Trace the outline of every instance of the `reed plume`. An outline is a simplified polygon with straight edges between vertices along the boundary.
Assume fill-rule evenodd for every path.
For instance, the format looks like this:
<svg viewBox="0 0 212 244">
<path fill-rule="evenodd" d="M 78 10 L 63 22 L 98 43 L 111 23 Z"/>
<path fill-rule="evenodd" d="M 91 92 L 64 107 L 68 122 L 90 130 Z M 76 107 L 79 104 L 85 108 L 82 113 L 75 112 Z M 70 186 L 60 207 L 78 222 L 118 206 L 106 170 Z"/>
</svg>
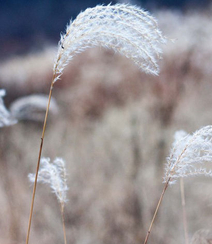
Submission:
<svg viewBox="0 0 212 244">
<path fill-rule="evenodd" d="M 11 103 L 11 104 L 8 110 L 4 104 L 3 98 L 6 94 L 6 92 L 4 89 L 0 89 L 0 127 L 10 126 L 16 124 L 18 121 L 23 120 L 30 120 L 40 122 L 38 121 L 43 121 L 43 117 L 45 114 L 46 104 L 48 101 L 48 96 L 40 94 L 36 94 L 22 97 L 17 99 Z M 58 112 L 58 106 L 56 101 L 53 97 L 52 100 L 49 112 L 52 114 L 56 115 Z"/>
<path fill-rule="evenodd" d="M 61 207 L 60 207 L 63 226 L 64 239 L 64 243 L 66 244 L 67 243 L 66 238 L 66 233 L 64 217 L 64 206 L 67 201 L 67 193 L 68 189 L 67 182 L 67 175 L 66 171 L 65 162 L 62 158 L 56 158 L 53 162 L 53 163 L 50 162 L 50 158 L 41 158 L 40 165 L 41 166 L 38 172 L 37 181 L 46 184 L 48 184 L 52 190 L 52 191 L 56 196 Z M 35 182 L 36 175 L 34 174 L 29 174 L 28 177 L 31 182 Z"/>
<path fill-rule="evenodd" d="M 158 28 L 156 20 L 148 13 L 137 7 L 124 4 L 115 4 L 117 5 L 97 6 L 93 8 L 89 8 L 78 15 L 76 19 L 67 26 L 65 35 L 61 35 L 59 43 L 58 50 L 53 69 L 53 76 L 50 88 L 49 97 L 44 122 L 38 158 L 34 185 L 30 212 L 27 235 L 26 244 L 28 244 L 29 240 L 34 202 L 39 168 L 42 151 L 48 113 L 54 84 L 61 76 L 64 69 L 72 58 L 77 54 L 83 52 L 85 49 L 98 46 L 111 49 L 115 52 L 125 56 L 131 60 L 144 72 L 157 75 L 159 71 L 158 62 L 161 56 L 161 50 L 158 46 L 162 43 L 165 43 L 165 39 Z"/>
<path fill-rule="evenodd" d="M 172 147 L 170 155 L 167 160 L 164 178 L 164 182 L 167 182 L 170 177 L 169 184 L 175 183 L 178 178 L 183 177 L 202 175 L 208 176 L 212 177 L 212 171 L 207 169 L 204 165 L 208 162 L 212 162 L 212 126 L 206 126 L 198 130 L 191 135 L 183 131 L 176 132 L 175 136 L 175 140 Z"/>
<path fill-rule="evenodd" d="M 27 96 L 21 97 L 12 102 L 10 108 L 9 106 L 9 110 L 12 116 L 18 120 L 28 120 L 40 122 L 43 121 L 43 118 L 45 114 L 46 109 L 46 105 L 48 101 L 48 96 L 41 94 L 35 94 Z M 58 112 L 58 105 L 55 99 L 53 98 L 52 98 L 49 112 L 53 115 L 56 115 Z"/>
<path fill-rule="evenodd" d="M 212 242 L 212 234 L 211 230 L 210 230 L 201 229 L 197 231 L 193 236 L 191 242 L 191 244 L 211 244 Z"/>
<path fill-rule="evenodd" d="M 198 130 L 191 135 L 186 133 L 185 131 L 177 131 L 175 134 L 175 138 L 172 147 L 170 155 L 167 159 L 167 162 L 165 170 L 164 181 L 165 185 L 159 200 L 154 214 L 145 239 L 144 244 L 148 242 L 149 237 L 155 219 L 167 188 L 168 188 L 169 184 L 174 184 L 178 178 L 192 176 L 203 175 L 212 177 L 212 171 L 207 169 L 204 165 L 208 162 L 212 162 L 212 126 L 208 125 Z"/>
<path fill-rule="evenodd" d="M 17 123 L 17 121 L 11 114 L 7 109 L 4 104 L 3 98 L 6 94 L 6 91 L 4 89 L 0 89 L 0 127 L 3 127 L 13 125 Z"/>
<path fill-rule="evenodd" d="M 165 43 L 165 39 L 158 28 L 156 20 L 147 12 L 137 7 L 123 4 L 116 4 L 118 5 L 98 6 L 94 8 L 89 8 L 78 15 L 76 19 L 67 26 L 66 33 L 62 35 L 59 44 L 58 51 L 54 67 L 54 73 L 55 75 L 54 82 L 58 80 L 62 73 L 65 67 L 75 55 L 84 51 L 85 49 L 97 46 L 108 48 L 130 59 L 142 70 L 147 73 L 158 74 L 159 68 L 157 63 L 161 53 L 159 46 L 160 43 Z"/>
<path fill-rule="evenodd" d="M 68 191 L 67 182 L 67 175 L 66 171 L 65 162 L 62 158 L 56 158 L 53 162 L 53 163 L 50 162 L 50 158 L 41 158 L 40 167 L 38 174 L 38 176 L 37 181 L 42 183 L 47 184 L 51 187 L 52 191 L 56 196 L 58 200 L 58 202 L 64 205 L 67 200 L 67 189 Z M 35 181 L 35 174 L 29 174 L 28 177 L 31 183 Z"/>
</svg>

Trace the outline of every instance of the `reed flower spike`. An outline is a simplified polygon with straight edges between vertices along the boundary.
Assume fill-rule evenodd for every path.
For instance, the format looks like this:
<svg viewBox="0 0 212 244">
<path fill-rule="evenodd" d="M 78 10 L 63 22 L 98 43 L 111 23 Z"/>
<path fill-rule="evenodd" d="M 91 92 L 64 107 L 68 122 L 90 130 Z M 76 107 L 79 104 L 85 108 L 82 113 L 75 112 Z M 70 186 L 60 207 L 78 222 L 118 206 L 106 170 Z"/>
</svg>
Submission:
<svg viewBox="0 0 212 244">
<path fill-rule="evenodd" d="M 3 98 L 6 94 L 6 91 L 4 89 L 0 89 L 0 127 L 10 126 L 16 124 L 17 122 L 17 120 L 11 116 L 11 114 L 7 109 L 4 104 Z"/>
<path fill-rule="evenodd" d="M 174 184 L 178 178 L 191 176 L 202 175 L 208 176 L 212 177 L 212 171 L 207 169 L 205 164 L 208 162 L 212 163 L 212 126 L 210 125 L 202 128 L 193 133 L 192 135 L 188 134 L 184 131 L 179 131 L 175 133 L 175 139 L 171 151 L 170 155 L 167 160 L 166 168 L 165 169 L 164 182 L 165 184 L 159 200 L 154 214 L 145 238 L 144 244 L 147 244 L 152 228 L 154 222 L 163 199 L 166 190 L 170 184 Z"/>
<path fill-rule="evenodd" d="M 17 99 L 13 102 L 9 108 L 11 115 L 19 121 L 24 120 L 28 120 L 40 122 L 43 121 L 43 118 L 45 114 L 46 109 L 46 105 L 48 101 L 48 96 L 41 94 L 35 94 L 26 96 Z M 59 110 L 58 105 L 55 99 L 53 98 L 52 97 L 49 112 L 53 115 L 57 115 Z"/>
<path fill-rule="evenodd" d="M 41 158 L 40 167 L 38 174 L 38 178 L 37 181 L 43 183 L 47 184 L 51 187 L 52 191 L 56 196 L 59 202 L 63 204 L 68 201 L 67 200 L 67 190 L 68 190 L 66 177 L 67 178 L 65 163 L 63 159 L 61 158 L 57 158 L 51 163 L 49 158 Z M 35 174 L 29 174 L 28 177 L 31 182 L 35 182 Z"/>
<path fill-rule="evenodd" d="M 203 175 L 212 177 L 212 171 L 207 169 L 205 163 L 212 162 L 212 126 L 206 126 L 198 130 L 191 135 L 183 131 L 176 132 L 175 136 L 175 140 L 169 157 L 168 157 L 165 171 L 164 182 L 167 182 L 170 177 L 169 184 L 175 183 L 176 179 L 182 177 L 194 176 L 199 175 Z"/>
<path fill-rule="evenodd" d="M 37 175 L 35 174 L 29 174 L 28 177 L 31 182 L 35 182 L 37 178 L 37 182 L 40 182 L 45 184 L 49 184 L 52 190 L 52 191 L 56 196 L 60 205 L 61 216 L 62 220 L 63 226 L 64 244 L 67 244 L 66 235 L 66 231 L 64 213 L 64 206 L 67 201 L 67 193 L 68 189 L 66 179 L 67 179 L 67 175 L 66 171 L 65 162 L 62 158 L 55 158 L 55 160 L 51 163 L 49 158 L 41 158 L 40 165 L 41 166 L 39 170 Z"/>
<path fill-rule="evenodd" d="M 158 74 L 159 68 L 157 62 L 160 57 L 161 51 L 159 47 L 159 43 L 165 43 L 165 39 L 158 28 L 156 20 L 147 12 L 137 7 L 123 4 L 116 4 L 118 5 L 98 6 L 93 8 L 89 8 L 78 15 L 76 19 L 67 26 L 66 33 L 61 36 L 56 60 L 54 66 L 54 72 L 55 78 L 54 82 L 59 79 L 65 67 L 72 58 L 77 54 L 82 52 L 88 48 L 99 46 L 111 49 L 125 56 L 130 59 L 141 68 L 140 69 L 147 73 Z"/>
</svg>

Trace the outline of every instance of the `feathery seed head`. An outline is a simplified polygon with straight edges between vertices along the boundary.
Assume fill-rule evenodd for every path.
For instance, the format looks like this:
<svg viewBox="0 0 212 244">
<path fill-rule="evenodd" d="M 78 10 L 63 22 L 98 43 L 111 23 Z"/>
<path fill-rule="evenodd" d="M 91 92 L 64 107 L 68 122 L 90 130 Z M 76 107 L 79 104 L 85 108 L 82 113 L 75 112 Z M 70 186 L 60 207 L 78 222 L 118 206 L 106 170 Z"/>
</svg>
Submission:
<svg viewBox="0 0 212 244">
<path fill-rule="evenodd" d="M 191 244 L 208 244 L 212 243 L 212 232 L 211 230 L 201 229 L 197 231 L 193 236 L 191 242 Z"/>
<path fill-rule="evenodd" d="M 66 34 L 62 35 L 59 44 L 58 52 L 54 66 L 54 72 L 55 82 L 59 79 L 65 67 L 72 58 L 77 54 L 82 52 L 88 48 L 99 46 L 111 49 L 116 52 L 121 54 L 132 60 L 142 71 L 157 75 L 159 70 L 157 62 L 160 57 L 161 51 L 159 47 L 158 47 L 160 43 L 165 43 L 165 39 L 158 28 L 156 20 L 148 13 L 137 7 L 124 4 L 115 4 L 117 5 L 97 6 L 93 8 L 89 8 L 79 14 L 76 19 L 67 26 Z"/>
<path fill-rule="evenodd" d="M 48 96 L 41 94 L 35 94 L 33 95 L 25 96 L 17 99 L 11 104 L 10 109 L 9 107 L 12 116 L 19 120 L 26 120 L 39 121 L 43 121 L 43 119 L 45 115 L 46 108 L 48 101 Z M 57 114 L 58 112 L 58 106 L 56 100 L 52 97 L 49 112 L 53 114 Z"/>
<path fill-rule="evenodd" d="M 4 89 L 0 89 L 0 127 L 9 126 L 17 123 L 17 120 L 12 117 L 10 113 L 7 109 L 4 104 L 3 98 L 6 94 L 6 91 Z"/>
<path fill-rule="evenodd" d="M 55 160 L 51 163 L 49 158 L 41 158 L 40 164 L 40 168 L 38 174 L 38 182 L 49 184 L 53 192 L 57 197 L 58 201 L 63 204 L 68 201 L 67 200 L 67 193 L 68 189 L 66 180 L 67 178 L 65 163 L 65 161 L 61 158 L 55 158 Z M 28 177 L 31 183 L 35 181 L 35 174 L 29 174 Z"/>
<path fill-rule="evenodd" d="M 165 171 L 164 182 L 171 178 L 170 183 L 175 183 L 177 178 L 190 176 L 203 175 L 212 177 L 212 171 L 207 169 L 204 164 L 208 162 L 212 162 L 212 126 L 205 126 L 191 135 L 183 131 L 179 131 L 175 133 L 175 140 L 172 147 L 170 155 L 167 160 Z"/>
</svg>

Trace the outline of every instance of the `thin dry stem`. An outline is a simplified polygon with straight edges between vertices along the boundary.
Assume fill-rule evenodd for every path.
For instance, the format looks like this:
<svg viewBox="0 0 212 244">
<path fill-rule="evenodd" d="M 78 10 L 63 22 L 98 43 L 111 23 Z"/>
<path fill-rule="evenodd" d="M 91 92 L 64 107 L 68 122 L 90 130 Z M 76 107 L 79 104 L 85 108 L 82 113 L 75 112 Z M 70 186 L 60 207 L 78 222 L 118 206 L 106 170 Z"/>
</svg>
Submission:
<svg viewBox="0 0 212 244">
<path fill-rule="evenodd" d="M 36 191 L 37 183 L 38 173 L 40 165 L 40 161 L 42 152 L 44 138 L 46 127 L 47 120 L 49 111 L 50 104 L 52 93 L 54 83 L 55 75 L 53 75 L 53 76 L 49 93 L 49 97 L 47 107 L 44 121 L 42 134 L 41 139 L 40 147 L 38 157 L 36 172 L 34 185 L 33 190 L 31 205 L 29 218 L 28 227 L 27 235 L 26 240 L 26 244 L 30 243 L 29 242 L 30 233 L 31 227 L 32 218 L 34 206 L 35 195 Z"/>
<path fill-rule="evenodd" d="M 185 195 L 184 186 L 184 182 L 183 178 L 180 178 L 180 184 L 181 198 L 181 202 L 183 213 L 183 224 L 184 230 L 185 244 L 189 244 L 188 233 L 188 229 L 187 220 L 185 204 Z"/>
<path fill-rule="evenodd" d="M 64 242 L 64 244 L 67 244 L 66 233 L 65 221 L 64 216 L 64 203 L 61 203 L 61 213 L 63 228 Z"/>
<path fill-rule="evenodd" d="M 144 243 L 145 244 L 147 244 L 149 237 L 150 234 L 153 226 L 153 224 L 157 215 L 158 211 L 163 199 L 164 195 L 169 184 L 169 182 L 171 179 L 171 177 L 170 177 L 165 184 L 165 185 L 162 192 L 159 200 L 155 211 L 150 225 L 147 233 L 146 236 Z"/>
</svg>

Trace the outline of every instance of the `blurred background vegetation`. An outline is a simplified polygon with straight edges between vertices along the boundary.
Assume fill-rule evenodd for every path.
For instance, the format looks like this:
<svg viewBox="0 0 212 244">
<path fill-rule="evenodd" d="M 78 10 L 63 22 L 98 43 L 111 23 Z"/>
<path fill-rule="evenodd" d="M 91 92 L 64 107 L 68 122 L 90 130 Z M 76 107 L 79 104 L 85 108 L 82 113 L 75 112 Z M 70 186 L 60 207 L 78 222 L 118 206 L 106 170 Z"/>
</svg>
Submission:
<svg viewBox="0 0 212 244">
<path fill-rule="evenodd" d="M 57 156 L 62 157 L 67 162 L 69 193 L 65 213 L 68 243 L 88 244 L 92 243 L 113 244 L 135 244 L 142 243 L 163 186 L 162 181 L 164 164 L 169 153 L 175 131 L 183 129 L 190 133 L 212 122 L 211 106 L 212 102 L 212 66 L 212 9 L 210 1 L 181 1 L 132 1 L 149 11 L 158 19 L 159 27 L 169 40 L 162 48 L 164 52 L 163 58 L 160 62 L 161 72 L 157 78 L 141 73 L 135 65 L 125 58 L 103 48 L 96 48 L 85 51 L 70 62 L 61 79 L 55 85 L 53 95 L 58 108 L 53 110 L 48 121 L 43 156 L 53 159 Z M 23 97 L 34 94 L 47 94 L 52 76 L 52 68 L 60 33 L 65 31 L 65 27 L 70 18 L 74 18 L 83 9 L 104 3 L 92 0 L 84 1 L 47 0 L 43 1 L 6 1 L 0 0 L 0 88 L 6 89 L 7 93 L 5 100 L 6 106 L 11 109 L 14 102 Z M 28 182 L 27 175 L 35 171 L 42 126 L 40 118 L 44 117 L 44 111 L 40 111 L 36 102 L 33 106 L 25 106 L 20 112 L 19 122 L 15 126 L 0 128 L 0 243 L 19 243 L 25 240 L 30 206 L 32 186 Z M 34 243 L 63 243 L 63 236 L 59 207 L 54 196 L 46 186 L 38 186 L 30 241 Z M 167 244 L 175 244 L 184 243 L 182 212 L 179 184 L 168 189 L 150 238 L 148 243 Z M 212 229 L 212 208 L 211 179 L 200 178 L 185 179 L 186 207 L 187 211 L 189 239 L 201 229 Z M 47 106 L 41 101 L 39 108 Z"/>
</svg>

